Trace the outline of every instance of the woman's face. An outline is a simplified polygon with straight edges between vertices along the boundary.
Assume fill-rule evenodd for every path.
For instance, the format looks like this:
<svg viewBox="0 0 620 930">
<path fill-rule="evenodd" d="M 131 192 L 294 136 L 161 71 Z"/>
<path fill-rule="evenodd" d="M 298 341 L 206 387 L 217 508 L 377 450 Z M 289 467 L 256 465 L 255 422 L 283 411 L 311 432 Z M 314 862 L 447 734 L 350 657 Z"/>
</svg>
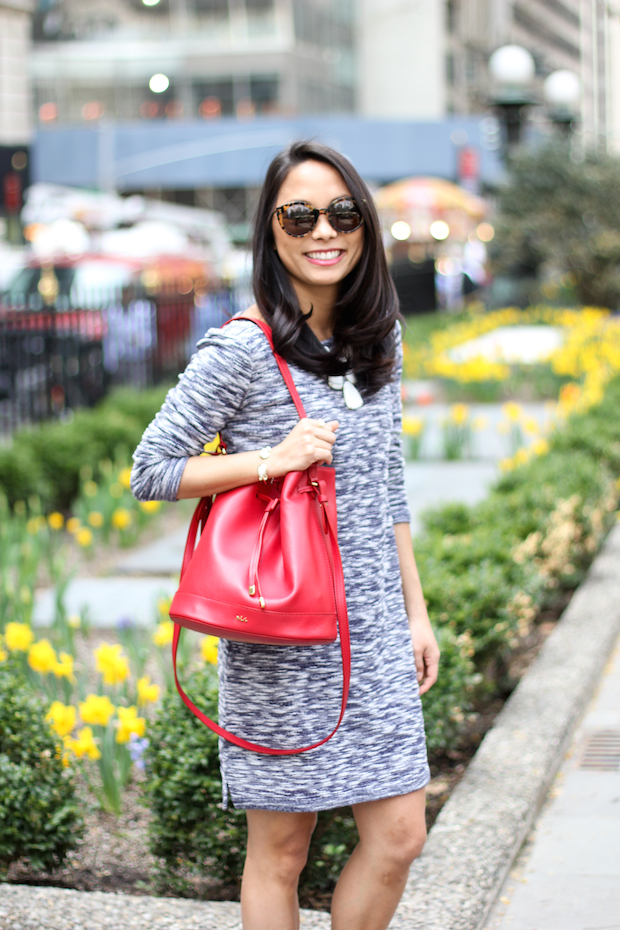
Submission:
<svg viewBox="0 0 620 930">
<path fill-rule="evenodd" d="M 317 224 L 312 231 L 299 238 L 286 235 L 275 214 L 271 217 L 275 246 L 281 261 L 293 280 L 310 287 L 335 285 L 344 279 L 360 260 L 364 239 L 364 225 L 352 233 L 340 233 L 331 226 L 325 214 L 320 214 Z M 338 197 L 352 196 L 340 173 L 329 165 L 312 160 L 308 160 L 290 170 L 278 193 L 276 207 L 295 201 L 304 201 L 316 208 L 325 208 Z"/>
</svg>

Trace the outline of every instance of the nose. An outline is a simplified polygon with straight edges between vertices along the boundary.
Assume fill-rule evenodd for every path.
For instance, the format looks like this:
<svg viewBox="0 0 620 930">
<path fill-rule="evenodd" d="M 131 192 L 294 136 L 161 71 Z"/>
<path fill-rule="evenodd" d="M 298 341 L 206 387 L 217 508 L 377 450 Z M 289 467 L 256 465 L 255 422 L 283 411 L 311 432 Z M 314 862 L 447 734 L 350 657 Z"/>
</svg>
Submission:
<svg viewBox="0 0 620 930">
<path fill-rule="evenodd" d="M 312 239 L 330 239 L 335 237 L 339 234 L 333 228 L 329 222 L 325 214 L 321 212 L 316 225 L 312 232 Z"/>
</svg>

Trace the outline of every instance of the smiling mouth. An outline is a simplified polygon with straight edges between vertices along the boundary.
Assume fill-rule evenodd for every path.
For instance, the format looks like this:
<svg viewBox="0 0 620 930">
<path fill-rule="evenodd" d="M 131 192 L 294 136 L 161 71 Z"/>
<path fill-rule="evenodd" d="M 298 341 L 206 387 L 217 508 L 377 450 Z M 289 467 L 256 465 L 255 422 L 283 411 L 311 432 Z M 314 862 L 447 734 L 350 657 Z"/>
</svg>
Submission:
<svg viewBox="0 0 620 930">
<path fill-rule="evenodd" d="M 305 257 L 311 262 L 319 264 L 332 264 L 338 261 L 344 254 L 344 250 L 338 249 L 332 249 L 330 250 L 316 250 L 304 253 Z"/>
</svg>

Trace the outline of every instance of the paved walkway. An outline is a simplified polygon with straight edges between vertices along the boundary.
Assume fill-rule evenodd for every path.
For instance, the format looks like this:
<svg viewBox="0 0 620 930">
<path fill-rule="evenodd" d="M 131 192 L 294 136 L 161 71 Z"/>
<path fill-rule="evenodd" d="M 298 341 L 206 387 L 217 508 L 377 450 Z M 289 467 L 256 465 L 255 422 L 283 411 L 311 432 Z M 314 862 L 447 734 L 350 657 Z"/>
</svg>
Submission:
<svg viewBox="0 0 620 930">
<path fill-rule="evenodd" d="M 148 540 L 147 532 L 143 537 L 143 545 L 123 554 L 108 575 L 100 577 L 83 577 L 74 579 L 67 588 L 65 602 L 68 614 L 78 613 L 87 605 L 90 625 L 101 628 L 111 628 L 122 618 L 131 617 L 137 625 L 147 627 L 153 625 L 157 600 L 173 594 L 176 589 L 187 530 L 184 526 L 163 537 Z M 428 507 L 450 500 L 473 504 L 486 497 L 490 485 L 497 475 L 497 463 L 492 461 L 421 462 L 409 463 L 406 467 L 406 488 L 412 515 L 412 529 L 415 534 L 420 528 L 420 513 Z M 33 619 L 34 626 L 48 626 L 54 615 L 54 590 L 48 589 L 37 594 Z"/>
<path fill-rule="evenodd" d="M 596 695 L 575 735 L 563 766 L 554 783 L 533 832 L 506 882 L 493 911 L 485 923 L 485 930 L 620 930 L 620 643 L 618 643 Z"/>
</svg>

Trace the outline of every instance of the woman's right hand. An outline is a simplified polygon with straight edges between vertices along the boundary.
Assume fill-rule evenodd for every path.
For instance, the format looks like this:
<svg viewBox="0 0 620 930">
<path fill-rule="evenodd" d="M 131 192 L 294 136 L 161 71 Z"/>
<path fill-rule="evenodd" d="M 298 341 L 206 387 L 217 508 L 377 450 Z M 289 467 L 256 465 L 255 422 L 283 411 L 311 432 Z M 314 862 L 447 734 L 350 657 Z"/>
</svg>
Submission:
<svg viewBox="0 0 620 930">
<path fill-rule="evenodd" d="M 275 446 L 266 462 L 268 477 L 279 477 L 293 471 L 302 471 L 314 464 L 331 464 L 333 458 L 332 448 L 336 439 L 336 431 L 339 425 L 338 421 L 325 422 L 305 418 L 300 420 L 289 434 L 279 445 Z"/>
</svg>

